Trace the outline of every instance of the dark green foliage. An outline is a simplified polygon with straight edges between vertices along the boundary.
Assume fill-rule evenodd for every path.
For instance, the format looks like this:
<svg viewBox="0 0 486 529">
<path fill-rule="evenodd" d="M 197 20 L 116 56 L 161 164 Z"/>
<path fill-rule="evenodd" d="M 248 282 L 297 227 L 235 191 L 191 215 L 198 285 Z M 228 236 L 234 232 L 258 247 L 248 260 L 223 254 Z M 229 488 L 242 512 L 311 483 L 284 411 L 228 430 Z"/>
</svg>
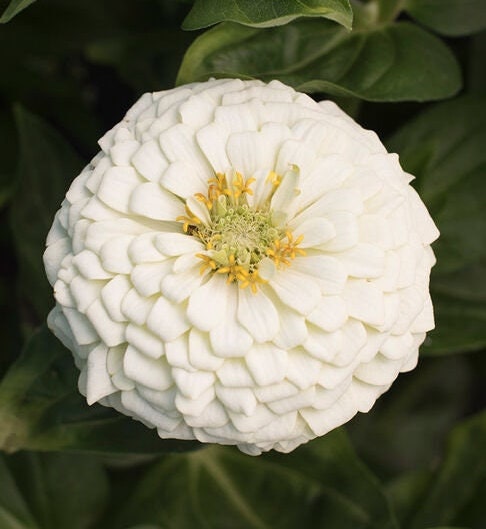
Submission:
<svg viewBox="0 0 486 529">
<path fill-rule="evenodd" d="M 0 529 L 309 529 L 484 529 L 486 517 L 486 426 L 484 381 L 486 377 L 486 81 L 486 2 L 480 0 L 319 0 L 264 2 L 253 0 L 140 0 L 136 2 L 65 0 L 0 0 L 0 220 L 2 224 L 0 274 L 0 449 Z M 372 122 L 380 136 L 393 130 L 386 147 L 399 153 L 403 167 L 416 176 L 415 185 L 442 233 L 434 248 L 438 260 L 431 279 L 437 327 L 426 339 L 418 369 L 400 377 L 369 414 L 357 417 L 348 425 L 287 455 L 270 453 L 254 459 L 232 448 L 161 439 L 143 425 L 100 405 L 88 406 L 77 390 L 77 372 L 70 354 L 42 323 L 54 301 L 41 264 L 45 236 L 69 183 L 96 152 L 96 140 L 117 121 L 142 92 L 162 89 L 211 76 L 279 79 L 301 90 L 333 98 L 361 123 Z M 183 31 L 216 25 L 203 33 Z"/>
</svg>

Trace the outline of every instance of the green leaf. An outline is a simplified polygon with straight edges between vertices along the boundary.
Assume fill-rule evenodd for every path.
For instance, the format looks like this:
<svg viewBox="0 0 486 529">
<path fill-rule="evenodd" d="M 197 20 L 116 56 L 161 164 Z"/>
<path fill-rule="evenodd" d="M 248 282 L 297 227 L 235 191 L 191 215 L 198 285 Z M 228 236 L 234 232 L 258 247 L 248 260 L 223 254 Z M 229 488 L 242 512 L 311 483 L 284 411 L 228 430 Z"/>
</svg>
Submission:
<svg viewBox="0 0 486 529">
<path fill-rule="evenodd" d="M 31 4 L 37 0 L 11 0 L 9 5 L 6 8 L 0 18 L 0 23 L 6 23 L 8 22 L 19 13 L 26 8 Z"/>
<path fill-rule="evenodd" d="M 8 478 L 18 503 L 28 506 L 29 524 L 14 525 L 15 528 L 64 529 L 90 529 L 105 505 L 108 494 L 108 481 L 105 471 L 95 458 L 82 455 L 22 453 L 11 457 L 0 456 L 0 480 Z"/>
<path fill-rule="evenodd" d="M 486 411 L 474 417 L 469 419 L 454 429 L 449 441 L 447 450 L 444 460 L 432 480 L 424 495 L 422 495 L 416 507 L 414 514 L 407 527 L 411 529 L 420 529 L 435 525 L 462 525 L 462 521 L 457 518 L 463 506 L 476 495 L 476 490 L 486 476 L 486 459 L 484 449 L 486 445 Z"/>
<path fill-rule="evenodd" d="M 84 398 L 77 392 L 77 379 L 79 372 L 75 367 L 71 355 L 44 326 L 33 335 L 20 357 L 12 366 L 0 383 L 0 449 L 11 452 L 22 449 L 37 450 L 67 450 L 86 451 L 105 454 L 156 454 L 197 448 L 199 443 L 171 440 L 161 440 L 154 431 L 112 409 L 98 405 L 88 406 Z"/>
<path fill-rule="evenodd" d="M 416 187 L 429 208 L 441 233 L 439 240 L 433 245 L 438 260 L 432 274 L 431 285 L 434 295 L 436 318 L 436 330 L 429 334 L 424 347 L 424 352 L 445 354 L 461 351 L 473 351 L 486 347 L 486 210 L 483 205 L 486 192 L 486 182 L 484 175 L 486 168 L 486 107 L 484 98 L 465 96 L 452 101 L 439 104 L 423 113 L 402 128 L 388 143 L 390 149 L 400 153 L 401 162 L 405 170 L 417 176 Z"/>
<path fill-rule="evenodd" d="M 204 28 L 217 23 L 227 21 L 254 27 L 259 27 L 263 28 L 282 25 L 286 24 L 299 17 L 323 17 L 337 22 L 346 28 L 351 30 L 353 15 L 349 0 L 287 0 L 275 2 L 256 2 L 252 0 L 196 0 L 193 7 L 182 24 L 183 29 L 191 30 Z"/>
<path fill-rule="evenodd" d="M 472 301 L 463 301 L 453 297 L 437 294 L 433 294 L 433 300 L 436 318 L 436 328 L 428 334 L 422 349 L 423 354 L 450 354 L 480 351 L 486 347 L 486 303 L 476 303 Z M 478 288 L 484 288 L 483 283 L 478 283 Z"/>
<path fill-rule="evenodd" d="M 5 456 L 0 454 L 0 526 L 4 529 L 40 529 L 33 517 L 7 465 Z"/>
<path fill-rule="evenodd" d="M 421 23 L 439 33 L 448 36 L 458 36 L 467 35 L 478 32 L 486 28 L 486 3 L 482 0 L 406 0 L 405 9 L 409 14 Z"/>
<path fill-rule="evenodd" d="M 453 356 L 441 358 L 422 358 L 419 367 L 412 374 L 403 374 L 397 379 L 388 393 L 375 404 L 372 413 L 360 414 L 349 423 L 348 427 L 354 446 L 370 466 L 382 475 L 394 478 L 428 465 L 436 457 L 437 448 L 457 421 L 467 410 L 470 403 L 469 396 L 470 388 L 474 379 L 466 358 Z"/>
<path fill-rule="evenodd" d="M 126 527 L 122 524 L 150 523 L 181 529 L 196 527 L 206 529 L 256 529 L 311 527 L 396 529 L 397 525 L 386 498 L 377 481 L 357 458 L 344 432 L 337 430 L 287 455 L 268 454 L 252 459 L 231 448 L 213 446 L 190 454 L 166 456 L 149 471 L 119 514 L 115 527 Z"/>
<path fill-rule="evenodd" d="M 261 30 L 230 23 L 222 23 L 198 37 L 187 51 L 179 71 L 177 83 L 182 84 L 206 79 L 211 76 L 224 77 L 258 78 L 266 81 L 277 79 L 302 91 L 311 92 L 325 92 L 336 95 L 352 96 L 372 101 L 400 101 L 407 100 L 424 101 L 444 98 L 455 94 L 461 86 L 460 73 L 457 62 L 447 47 L 437 38 L 416 26 L 406 22 L 374 27 L 365 27 L 350 33 L 330 22 L 323 20 L 299 20 L 285 26 Z"/>
<path fill-rule="evenodd" d="M 52 293 L 45 276 L 42 260 L 46 236 L 70 182 L 79 172 L 83 162 L 62 137 L 44 121 L 18 106 L 15 111 L 20 147 L 18 173 L 18 185 L 11 204 L 11 226 L 19 264 L 19 291 L 27 316 L 33 325 L 45 319 L 49 307 L 53 304 Z"/>
</svg>

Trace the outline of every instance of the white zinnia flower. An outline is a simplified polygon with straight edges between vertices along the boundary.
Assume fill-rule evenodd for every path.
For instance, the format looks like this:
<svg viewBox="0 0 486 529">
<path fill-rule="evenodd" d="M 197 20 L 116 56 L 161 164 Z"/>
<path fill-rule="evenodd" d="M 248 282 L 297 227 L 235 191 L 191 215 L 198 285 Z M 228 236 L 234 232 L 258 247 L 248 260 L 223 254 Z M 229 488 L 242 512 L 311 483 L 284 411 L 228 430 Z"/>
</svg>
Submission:
<svg viewBox="0 0 486 529">
<path fill-rule="evenodd" d="M 434 255 L 429 245 L 439 234 L 394 154 L 388 154 L 374 133 L 361 128 L 330 101 L 320 103 L 278 82 L 214 80 L 143 96 L 119 123 L 99 141 L 102 150 L 73 182 L 49 232 L 44 260 L 57 302 L 48 320 L 51 329 L 73 353 L 81 373 L 78 385 L 90 404 L 99 402 L 156 428 L 161 438 L 197 439 L 201 441 L 235 445 L 253 455 L 272 449 L 285 452 L 350 420 L 358 411 L 366 412 L 399 374 L 416 366 L 419 345 L 434 324 L 428 285 Z"/>
</svg>

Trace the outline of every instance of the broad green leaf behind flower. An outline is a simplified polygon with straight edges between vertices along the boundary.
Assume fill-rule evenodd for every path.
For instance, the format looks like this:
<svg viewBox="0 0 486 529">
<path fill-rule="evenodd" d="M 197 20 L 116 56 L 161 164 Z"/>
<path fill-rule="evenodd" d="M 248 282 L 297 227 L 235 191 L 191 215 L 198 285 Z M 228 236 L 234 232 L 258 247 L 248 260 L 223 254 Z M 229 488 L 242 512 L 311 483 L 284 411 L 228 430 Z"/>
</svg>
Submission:
<svg viewBox="0 0 486 529">
<path fill-rule="evenodd" d="M 372 101 L 402 101 L 407 100 L 424 101 L 444 98 L 454 95 L 461 87 L 460 72 L 456 59 L 441 40 L 417 26 L 407 22 L 365 27 L 348 32 L 330 21 L 312 19 L 296 21 L 285 26 L 262 30 L 229 23 L 222 23 L 198 37 L 187 51 L 178 74 L 178 84 L 207 79 L 212 76 L 223 77 L 258 78 L 266 81 L 277 79 L 299 90 L 307 92 L 325 92 L 335 95 L 351 96 Z"/>
<path fill-rule="evenodd" d="M 298 17 L 323 17 L 334 21 L 351 30 L 353 14 L 348 0 L 287 0 L 275 2 L 256 2 L 252 0 L 196 0 L 192 9 L 185 19 L 182 28 L 190 30 L 203 28 L 219 22 L 230 21 L 254 27 L 269 27 L 283 25 Z"/>
</svg>

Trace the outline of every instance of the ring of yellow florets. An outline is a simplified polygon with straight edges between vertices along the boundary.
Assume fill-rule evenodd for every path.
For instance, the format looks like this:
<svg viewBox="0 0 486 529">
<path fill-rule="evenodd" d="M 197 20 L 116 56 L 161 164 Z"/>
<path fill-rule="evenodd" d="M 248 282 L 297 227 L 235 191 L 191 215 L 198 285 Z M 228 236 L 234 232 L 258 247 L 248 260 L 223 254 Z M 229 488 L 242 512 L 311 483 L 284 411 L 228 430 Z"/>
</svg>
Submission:
<svg viewBox="0 0 486 529">
<path fill-rule="evenodd" d="M 251 183 L 256 182 L 254 178 L 244 179 L 240 172 L 235 172 L 229 183 L 225 174 L 218 173 L 208 181 L 208 190 L 206 195 L 199 193 L 195 194 L 195 198 L 206 206 L 211 221 L 206 223 L 196 216 L 186 203 L 186 215 L 179 217 L 175 220 L 182 222 L 184 232 L 196 237 L 204 244 L 207 253 L 196 254 L 203 261 L 200 270 L 201 274 L 210 271 L 220 274 L 226 274 L 228 283 L 238 282 L 241 288 L 250 287 L 253 292 L 257 292 L 257 285 L 266 282 L 259 274 L 258 267 L 263 258 L 268 258 L 273 261 L 276 267 L 288 266 L 297 255 L 306 255 L 303 249 L 297 247 L 303 239 L 302 235 L 295 239 L 290 230 L 279 227 L 273 222 L 270 206 L 270 197 L 263 206 L 257 209 L 248 204 L 247 195 L 252 195 Z M 274 191 L 279 185 L 281 180 L 273 171 L 267 180 L 272 185 Z"/>
</svg>

